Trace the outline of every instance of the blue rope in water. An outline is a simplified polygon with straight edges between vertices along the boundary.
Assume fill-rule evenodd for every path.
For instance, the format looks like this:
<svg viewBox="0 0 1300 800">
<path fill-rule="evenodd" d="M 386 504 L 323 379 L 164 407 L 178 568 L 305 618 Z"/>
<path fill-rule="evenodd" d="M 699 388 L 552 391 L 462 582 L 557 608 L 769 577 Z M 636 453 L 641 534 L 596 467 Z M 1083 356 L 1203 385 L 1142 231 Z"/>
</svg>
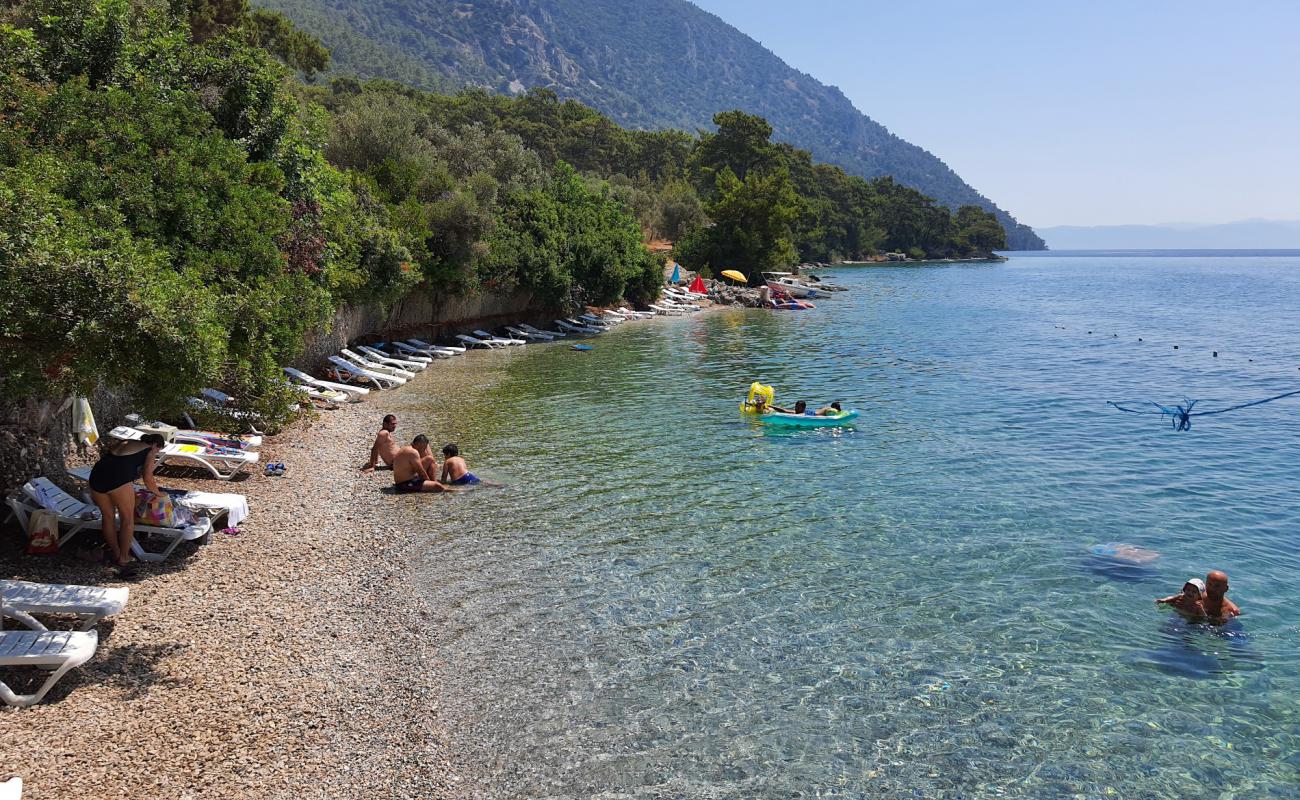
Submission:
<svg viewBox="0 0 1300 800">
<path fill-rule="evenodd" d="M 1185 399 L 1183 404 L 1170 408 L 1151 401 L 1121 404 L 1110 400 L 1107 404 L 1127 413 L 1156 413 L 1144 406 L 1153 406 L 1163 417 L 1167 416 L 1171 418 L 1172 427 L 1177 431 L 1188 431 L 1191 427 L 1191 417 L 1215 415 L 1259 405 L 1294 396 L 1300 395 L 1300 389 L 1260 400 L 1240 404 L 1216 410 L 1195 412 L 1193 410 L 1198 401 Z M 1138 408 L 1126 407 L 1137 404 Z"/>
</svg>

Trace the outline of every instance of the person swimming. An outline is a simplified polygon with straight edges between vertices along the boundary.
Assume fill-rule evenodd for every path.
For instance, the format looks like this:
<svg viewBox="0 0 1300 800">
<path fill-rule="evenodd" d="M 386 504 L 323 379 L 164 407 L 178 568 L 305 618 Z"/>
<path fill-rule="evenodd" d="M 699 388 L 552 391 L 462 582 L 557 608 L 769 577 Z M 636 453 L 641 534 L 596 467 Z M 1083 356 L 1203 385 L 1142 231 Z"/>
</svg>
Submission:
<svg viewBox="0 0 1300 800">
<path fill-rule="evenodd" d="M 1183 583 L 1182 593 L 1155 600 L 1156 604 L 1168 604 L 1179 611 L 1192 617 L 1201 618 L 1208 616 L 1204 602 L 1206 587 L 1205 582 L 1198 578 L 1192 578 Z"/>
<path fill-rule="evenodd" d="M 836 401 L 816 410 L 815 414 L 819 416 L 834 416 L 842 413 L 840 402 Z"/>
</svg>

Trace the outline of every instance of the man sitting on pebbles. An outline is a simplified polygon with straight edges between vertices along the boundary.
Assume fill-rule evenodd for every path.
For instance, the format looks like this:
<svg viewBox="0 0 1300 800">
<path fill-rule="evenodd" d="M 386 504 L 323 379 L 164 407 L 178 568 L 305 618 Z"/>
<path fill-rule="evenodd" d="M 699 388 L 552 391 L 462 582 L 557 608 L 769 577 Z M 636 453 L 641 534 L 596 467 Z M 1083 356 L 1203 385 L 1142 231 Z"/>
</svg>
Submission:
<svg viewBox="0 0 1300 800">
<path fill-rule="evenodd" d="M 397 493 L 460 491 L 460 488 L 446 486 L 434 479 L 426 467 L 426 458 L 421 456 L 421 450 L 428 454 L 428 438 L 423 433 L 414 439 L 411 445 L 399 448 L 393 458 L 394 488 Z M 431 461 L 432 456 L 426 456 Z"/>
<path fill-rule="evenodd" d="M 392 435 L 397 426 L 397 420 L 394 414 L 388 414 L 383 419 L 381 428 L 372 447 L 369 462 L 361 470 L 367 472 L 375 470 L 380 459 L 389 467 L 393 467 L 398 448 Z"/>
</svg>

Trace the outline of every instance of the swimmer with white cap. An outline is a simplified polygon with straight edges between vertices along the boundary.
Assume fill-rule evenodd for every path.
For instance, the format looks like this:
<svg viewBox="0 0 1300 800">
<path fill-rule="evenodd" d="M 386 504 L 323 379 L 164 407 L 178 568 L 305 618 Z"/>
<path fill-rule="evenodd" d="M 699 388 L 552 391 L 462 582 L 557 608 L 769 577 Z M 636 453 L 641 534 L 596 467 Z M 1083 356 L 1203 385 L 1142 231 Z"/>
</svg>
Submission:
<svg viewBox="0 0 1300 800">
<path fill-rule="evenodd" d="M 1198 578 L 1191 578 L 1184 583 L 1182 593 L 1155 600 L 1156 604 L 1168 604 L 1184 614 L 1196 617 L 1207 617 L 1204 601 L 1206 590 L 1206 586 L 1203 580 Z"/>
</svg>

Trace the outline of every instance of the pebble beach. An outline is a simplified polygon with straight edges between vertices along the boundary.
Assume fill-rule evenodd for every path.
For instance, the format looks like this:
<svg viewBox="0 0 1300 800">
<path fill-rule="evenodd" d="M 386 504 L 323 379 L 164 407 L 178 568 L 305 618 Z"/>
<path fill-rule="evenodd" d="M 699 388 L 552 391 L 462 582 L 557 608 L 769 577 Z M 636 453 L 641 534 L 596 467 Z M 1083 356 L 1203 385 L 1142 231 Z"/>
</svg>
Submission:
<svg viewBox="0 0 1300 800">
<path fill-rule="evenodd" d="M 432 690 L 439 662 L 425 614 L 412 601 L 403 566 L 412 543 L 396 520 L 409 504 L 426 504 L 434 515 L 445 497 L 395 497 L 386 491 L 392 474 L 360 472 L 381 415 L 444 389 L 471 392 L 476 360 L 492 354 L 473 354 L 432 368 L 404 387 L 372 395 L 365 401 L 298 421 L 260 447 L 261 463 L 285 462 L 288 475 L 268 478 L 259 472 L 227 484 L 158 474 L 162 486 L 246 494 L 252 512 L 237 535 L 214 532 L 208 544 L 185 543 L 164 563 L 142 565 L 140 580 L 123 585 L 107 566 L 79 561 L 70 553 L 49 557 L 23 556 L 16 536 L 7 537 L 0 556 L 6 576 L 29 581 L 130 586 L 126 611 L 99 624 L 99 650 L 91 661 L 65 676 L 43 703 L 27 709 L 0 709 L 0 780 L 14 774 L 24 779 L 24 798 L 450 798 L 475 796 L 473 783 L 442 730 Z"/>
</svg>

